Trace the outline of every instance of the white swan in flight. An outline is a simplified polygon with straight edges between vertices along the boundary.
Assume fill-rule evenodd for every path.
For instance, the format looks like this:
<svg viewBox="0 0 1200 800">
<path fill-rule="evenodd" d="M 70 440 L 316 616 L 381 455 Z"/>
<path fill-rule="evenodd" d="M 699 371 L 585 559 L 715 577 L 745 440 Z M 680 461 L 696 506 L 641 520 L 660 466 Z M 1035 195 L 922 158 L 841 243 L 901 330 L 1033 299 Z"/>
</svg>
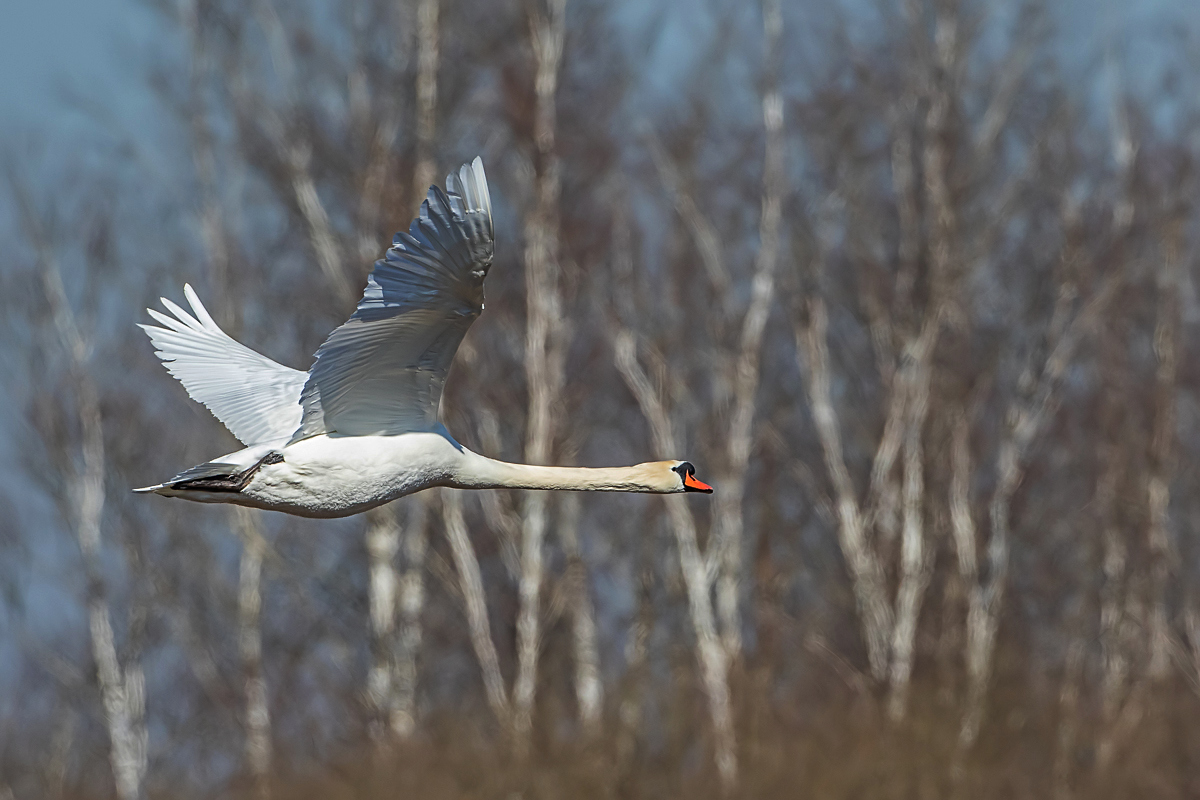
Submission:
<svg viewBox="0 0 1200 800">
<path fill-rule="evenodd" d="M 189 285 L 183 287 L 193 315 L 164 297 L 161 302 L 173 316 L 148 310 L 161 326 L 143 325 L 164 364 L 195 400 L 205 405 L 247 448 L 184 471 L 165 483 L 134 490 L 203 502 L 235 504 L 310 517 L 339 517 L 358 513 L 429 487 L 550 489 L 670 493 L 713 490 L 694 477 L 694 467 L 686 461 L 660 461 L 619 468 L 575 468 L 510 464 L 476 454 L 455 441 L 438 419 L 442 390 L 451 362 L 468 328 L 483 310 L 483 284 L 494 255 L 490 196 L 480 158 L 447 177 L 445 192 L 433 185 L 409 231 L 397 233 L 385 257 L 376 263 L 355 313 L 322 344 L 308 373 L 285 367 L 233 340 L 219 328 Z"/>
</svg>

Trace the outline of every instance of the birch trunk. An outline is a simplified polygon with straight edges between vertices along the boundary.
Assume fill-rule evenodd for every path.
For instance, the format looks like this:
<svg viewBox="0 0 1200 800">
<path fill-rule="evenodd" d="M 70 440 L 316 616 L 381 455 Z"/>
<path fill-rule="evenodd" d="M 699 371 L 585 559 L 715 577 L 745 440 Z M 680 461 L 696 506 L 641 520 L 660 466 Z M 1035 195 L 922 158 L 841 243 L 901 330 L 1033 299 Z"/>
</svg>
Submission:
<svg viewBox="0 0 1200 800">
<path fill-rule="evenodd" d="M 574 684 L 580 720 L 587 738 L 594 738 L 600 731 L 601 716 L 603 703 L 603 685 L 601 679 L 594 609 L 589 595 L 586 569 L 578 543 L 578 527 L 580 512 L 580 496 L 576 493 L 563 493 L 560 502 L 559 534 L 568 563 L 567 568 L 573 633 L 572 640 L 575 667 Z"/>
<path fill-rule="evenodd" d="M 372 661 L 367 680 L 366 695 L 374 710 L 372 737 L 381 742 L 389 729 L 394 735 L 409 736 L 415 728 L 416 655 L 421 642 L 420 615 L 424 600 L 423 583 L 427 500 L 422 498 L 404 538 L 408 570 L 402 580 L 394 564 L 401 534 L 393 509 L 383 508 L 369 513 L 365 538 L 370 564 L 369 596 Z M 341 302 L 349 304 L 355 300 L 358 285 L 344 271 L 341 245 L 311 174 L 311 145 L 285 128 L 284 121 L 269 112 L 262 116 L 264 129 L 284 157 L 290 187 L 319 265 Z M 438 59 L 438 0 L 418 0 L 418 161 L 414 174 L 415 193 L 419 199 L 433 180 L 432 144 L 436 125 L 436 74 Z M 373 159 L 368 168 L 360 211 L 359 250 L 371 257 L 378 254 L 370 228 L 378 216 L 378 206 L 397 126 L 395 111 L 385 112 L 375 133 Z M 266 37 L 274 69 L 290 103 L 295 79 L 292 54 L 282 24 L 270 0 L 257 0 L 254 7 Z M 233 82 L 235 102 L 244 106 L 249 100 Z M 396 618 L 398 603 L 402 604 L 399 633 Z"/>
<path fill-rule="evenodd" d="M 563 329 L 559 276 L 558 208 L 560 187 L 558 159 L 555 148 L 556 126 L 556 93 L 565 33 L 565 0 L 549 0 L 548 13 L 533 11 L 530 21 L 530 32 L 536 64 L 534 137 L 536 149 L 535 207 L 526 220 L 525 277 L 527 324 L 525 344 L 525 369 L 529 395 L 525 454 L 528 464 L 549 463 L 554 437 L 552 410 L 562 390 L 564 345 L 560 340 Z M 519 752 L 526 747 L 531 730 L 540 643 L 540 596 L 544 572 L 543 545 L 547 524 L 547 495 L 543 492 L 527 492 L 525 498 L 521 547 L 517 628 L 517 673 L 513 690 L 513 727 Z"/>
<path fill-rule="evenodd" d="M 917 278 L 920 226 L 913 160 L 916 155 L 908 116 L 917 108 L 915 88 L 904 97 L 893 125 L 892 171 L 900 223 L 899 266 L 891 315 L 898 320 L 903 351 L 894 354 L 892 323 L 881 303 L 871 313 L 872 340 L 878 357 L 881 382 L 888 388 L 884 426 L 874 456 L 865 500 L 860 501 L 846 464 L 838 417 L 833 403 L 827 338 L 828 316 L 824 301 L 816 297 L 809 302 L 809 326 L 796 330 L 797 352 L 804 356 L 810 404 L 827 471 L 837 500 L 839 544 L 850 572 L 873 678 L 888 687 L 888 716 L 897 723 L 905 717 L 920 614 L 933 566 L 927 544 L 924 463 L 924 427 L 929 412 L 934 353 L 940 339 L 944 310 L 956 287 L 956 221 L 949 184 L 950 154 L 946 143 L 952 102 L 948 83 L 956 68 L 957 19 L 951 7 L 939 13 L 937 23 L 937 53 L 940 81 L 928 82 L 920 75 L 921 92 L 929 96 L 921 161 L 929 217 L 929 298 L 922 310 L 915 308 L 911 292 Z M 901 537 L 895 600 L 890 598 L 884 547 L 894 533 L 897 510 Z M 901 477 L 898 485 L 894 474 L 899 457 Z M 882 546 L 872 541 L 876 530 L 883 539 Z M 817 265 L 823 270 L 824 253 L 817 254 Z"/>
<path fill-rule="evenodd" d="M 417 661 L 422 639 L 421 615 L 424 605 L 424 564 L 427 545 L 427 517 L 431 494 L 426 492 L 405 500 L 409 512 L 402 527 L 392 509 L 379 509 L 368 513 L 369 593 L 372 663 L 368 677 L 368 699 L 373 709 L 372 738 L 383 744 L 390 736 L 411 737 L 416 728 Z M 398 570 L 395 563 L 398 552 L 402 556 L 403 570 Z"/>
<path fill-rule="evenodd" d="M 461 505 L 461 492 L 451 490 L 441 492 L 443 517 L 447 536 L 458 575 L 471 642 L 480 666 L 486 694 L 490 706 L 501 726 L 510 727 L 512 723 L 509 700 L 491 633 L 479 563 L 467 531 Z"/>
<path fill-rule="evenodd" d="M 765 139 L 758 252 L 751 287 L 750 304 L 743 318 L 734 371 L 734 400 L 727 440 L 728 469 L 715 503 L 714 552 L 718 569 L 716 595 L 722 642 L 730 659 L 738 658 L 742 649 L 739 607 L 739 586 L 742 570 L 744 529 L 743 516 L 746 476 L 753 444 L 753 424 L 760 380 L 759 376 L 763 335 L 773 302 L 780 241 L 779 233 L 784 179 L 783 103 L 778 86 L 778 44 L 782 27 L 782 14 L 778 0 L 765 0 L 762 6 L 765 74 L 765 84 L 761 102 Z"/>
<path fill-rule="evenodd" d="M 266 546 L 253 511 L 242 508 L 234 508 L 235 527 L 244 546 L 239 561 L 238 646 L 244 684 L 244 759 L 257 797 L 266 800 L 270 795 L 269 775 L 272 755 L 271 726 L 267 691 L 262 669 L 261 612 L 261 572 Z M 208 52 L 198 18 L 199 10 L 195 2 L 188 2 L 181 10 L 191 43 L 191 98 L 190 119 L 193 158 L 201 200 L 200 216 L 202 236 L 207 253 L 210 278 L 227 331 L 237 335 L 237 304 L 230 301 L 232 290 L 229 272 L 229 249 L 224 215 L 216 183 L 216 157 L 204 99 L 210 66 Z"/>
<path fill-rule="evenodd" d="M 1077 633 L 1068 649 L 1060 697 L 1059 719 L 1053 775 L 1054 797 L 1058 800 L 1069 800 L 1073 795 L 1071 781 L 1075 756 L 1079 707 L 1080 687 L 1084 665 L 1085 643 Z M 1076 630 L 1080 631 L 1081 625 L 1076 625 Z"/>
<path fill-rule="evenodd" d="M 1180 330 L 1179 310 L 1180 276 L 1181 272 L 1178 245 L 1180 223 L 1176 222 L 1168 234 L 1157 277 L 1157 303 L 1154 351 L 1157 360 L 1154 397 L 1155 407 L 1146 490 L 1148 510 L 1148 544 L 1150 555 L 1149 677 L 1158 682 L 1166 677 L 1170 664 L 1171 639 L 1166 604 L 1167 586 L 1171 573 L 1170 494 L 1174 455 L 1176 378 Z"/>
<path fill-rule="evenodd" d="M 924 518 L 925 495 L 923 447 L 924 425 L 928 413 L 931 375 L 931 352 L 912 355 L 913 369 L 904 371 L 904 380 L 909 381 L 906 426 L 903 449 L 902 533 L 900 574 L 892 642 L 892 659 L 889 678 L 890 685 L 889 716 L 897 723 L 905 717 L 919 615 L 924 595 L 932 573 L 933 559 L 926 551 L 926 536 Z M 932 349 L 932 340 L 926 344 Z"/>
<path fill-rule="evenodd" d="M 245 696 L 245 758 L 253 783 L 255 796 L 263 800 L 270 797 L 270 773 L 272 754 L 271 727 L 268 696 L 262 665 L 261 600 L 261 582 L 263 558 L 266 552 L 266 543 L 258 527 L 256 512 L 238 507 L 235 511 L 243 547 L 239 569 L 238 616 L 238 646 L 241 662 Z"/>
<path fill-rule="evenodd" d="M 439 49 L 439 12 L 440 0 L 417 0 L 417 92 L 416 157 L 413 192 L 418 203 L 431 185 L 436 179 L 433 149 L 436 127 Z"/>
<path fill-rule="evenodd" d="M 731 792 L 737 784 L 737 758 L 728 680 L 728 653 L 719 639 L 711 597 L 712 580 L 699 548 L 695 521 L 683 495 L 670 495 L 665 498 L 671 527 L 675 538 L 689 603 L 689 612 L 696 638 L 697 659 L 713 725 L 715 760 L 724 791 Z M 650 425 L 659 452 L 677 452 L 675 436 L 669 415 L 637 360 L 635 336 L 629 330 L 620 330 L 615 337 L 614 346 L 616 364 Z"/>
<path fill-rule="evenodd" d="M 1138 709 L 1140 676 L 1135 673 L 1138 653 L 1148 651 L 1144 608 L 1139 601 L 1127 571 L 1127 552 L 1116 517 L 1117 489 L 1124 477 L 1125 460 L 1118 448 L 1111 445 L 1101 448 L 1102 471 L 1095 494 L 1096 517 L 1102 521 L 1101 544 L 1102 548 L 1101 567 L 1102 576 L 1099 597 L 1101 674 L 1100 679 L 1100 729 L 1096 738 L 1096 768 L 1102 775 L 1111 763 L 1119 742 L 1122 718 L 1141 715 Z"/>
<path fill-rule="evenodd" d="M 919 331 L 907 344 L 896 375 L 903 404 L 901 519 L 901 552 L 890 649 L 888 714 L 895 723 L 905 718 L 918 622 L 932 570 L 932 556 L 926 553 L 924 464 L 923 453 L 924 427 L 929 408 L 934 353 L 940 339 L 944 309 L 957 289 L 961 254 L 957 245 L 957 221 L 950 186 L 951 157 L 949 147 L 953 80 L 959 66 L 957 4 L 948 3 L 938 11 L 935 24 L 935 57 L 937 68 L 928 78 L 929 105 L 924 121 L 924 148 L 921 155 L 930 217 L 929 252 L 930 297 L 919 321 L 911 308 L 901 309 L 912 316 Z M 914 245 L 906 238 L 901 240 L 901 269 L 897 289 L 907 304 L 912 302 L 912 253 L 906 250 Z M 910 175 L 893 161 L 893 176 L 900 178 L 898 191 L 902 222 L 913 222 L 906 218 Z M 911 154 L 911 140 L 907 132 L 897 140 L 900 158 Z M 886 473 L 872 476 L 886 482 Z M 910 10 L 910 25 L 915 22 Z"/>
<path fill-rule="evenodd" d="M 394 734 L 403 738 L 412 736 L 416 728 L 416 692 L 418 677 L 418 658 L 423 636 L 421 617 L 425 601 L 424 570 L 428 538 L 428 513 L 435 494 L 424 492 L 408 500 L 409 513 L 403 533 L 402 550 L 404 569 L 399 581 L 399 630 L 396 639 L 389 726 Z M 413 196 L 417 203 L 436 179 L 433 148 L 436 130 L 439 53 L 439 18 L 440 0 L 417 0 L 417 122 Z"/>
<path fill-rule="evenodd" d="M 55 331 L 69 361 L 74 398 L 81 431 L 80 452 L 81 466 L 70 474 L 65 497 L 82 557 L 87 583 L 88 630 L 110 745 L 110 763 L 119 800 L 136 800 L 142 796 L 142 785 L 147 767 L 147 732 L 145 724 L 145 686 L 141 665 L 135 659 L 122 667 L 117 651 L 101 561 L 101 538 L 104 515 L 106 459 L 102 413 L 98 391 L 88 372 L 87 362 L 91 347 L 79 327 L 64 288 L 62 276 L 50 244 L 25 188 L 13 179 L 21 222 L 35 249 L 42 278 L 42 286 L 53 320 Z"/>
<path fill-rule="evenodd" d="M 425 601 L 424 572 L 428 538 L 428 511 L 434 495 L 425 492 L 409 500 L 409 513 L 402 535 L 401 550 L 404 565 L 399 584 L 399 627 L 396 639 L 397 650 L 392 691 L 393 698 L 389 715 L 389 726 L 394 734 L 403 738 L 411 737 L 415 733 L 417 720 L 416 693 L 418 678 L 418 660 L 423 637 L 421 617 Z"/>
<path fill-rule="evenodd" d="M 796 331 L 797 352 L 806 355 L 802 371 L 806 373 L 810 405 L 827 471 L 835 492 L 839 546 L 848 566 L 872 674 L 876 680 L 882 680 L 887 672 L 893 617 L 893 611 L 887 596 L 887 585 L 883 568 L 868 538 L 867 522 L 861 509 L 844 457 L 839 421 L 833 405 L 827 339 L 828 317 L 823 299 L 815 298 L 809 304 L 809 325 Z M 889 423 L 885 428 L 878 453 L 886 453 L 893 438 L 889 434 L 898 415 L 889 415 Z M 903 408 L 903 392 L 895 391 L 892 408 Z"/>
<path fill-rule="evenodd" d="M 987 687 L 990 677 L 1000 610 L 1005 588 L 1009 563 L 1009 513 L 1012 499 L 1023 478 L 1025 457 L 1055 405 L 1058 385 L 1081 339 L 1095 326 L 1115 295 L 1120 283 L 1120 275 L 1111 274 L 1106 277 L 1085 306 L 1068 325 L 1064 325 L 1041 369 L 1029 398 L 1015 400 L 1005 416 L 1011 423 L 997 455 L 997 480 L 989 506 L 990 537 L 986 551 L 987 577 L 976 581 L 969 591 L 966 652 L 968 683 L 966 704 L 959 738 L 960 755 L 974 744 L 983 718 Z M 1059 298 L 1059 308 L 1066 308 L 1073 293 L 1065 286 Z M 1051 323 L 1051 331 L 1060 326 Z"/>
<path fill-rule="evenodd" d="M 648 643 L 653 622 L 652 604 L 650 597 L 653 573 L 650 567 L 643 567 L 637 593 L 637 613 L 628 633 L 625 649 L 626 671 L 618 707 L 618 731 L 616 741 L 616 764 L 622 775 L 628 775 L 636 749 L 643 716 L 643 695 L 646 670 Z M 644 555 L 644 561 L 651 557 Z"/>
<path fill-rule="evenodd" d="M 378 744 L 387 741 L 396 686 L 395 636 L 399 583 L 394 561 L 399 548 L 400 530 L 394 509 L 390 505 L 368 511 L 365 539 L 369 564 L 368 594 L 371 638 L 370 643 L 372 662 L 368 672 L 367 699 L 372 709 L 371 736 Z"/>
</svg>

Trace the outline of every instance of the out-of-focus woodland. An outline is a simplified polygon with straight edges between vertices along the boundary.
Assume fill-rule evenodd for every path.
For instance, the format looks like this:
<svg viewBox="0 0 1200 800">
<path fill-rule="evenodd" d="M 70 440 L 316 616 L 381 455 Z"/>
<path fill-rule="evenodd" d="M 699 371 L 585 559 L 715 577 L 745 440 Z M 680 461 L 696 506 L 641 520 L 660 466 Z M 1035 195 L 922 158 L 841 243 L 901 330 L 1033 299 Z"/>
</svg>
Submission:
<svg viewBox="0 0 1200 800">
<path fill-rule="evenodd" d="M 0 531 L 0 797 L 829 797 L 1194 797 L 1200 790 L 1200 474 L 1200 409 L 1197 184 L 1200 48 L 1163 34 L 1150 65 L 1117 32 L 1065 67 L 1052 8 L 1034 1 L 900 0 L 874 3 L 694 2 L 682 28 L 670 7 L 594 0 L 356 0 L 347 4 L 154 0 L 164 39 L 144 59 L 157 114 L 151 131 L 131 131 L 95 107 L 96 141 L 70 154 L 11 146 L 3 164 L 16 218 L 1 277 L 10 441 Z M 394 230 L 406 228 L 429 184 L 478 153 L 487 165 L 498 235 L 485 312 L 462 345 L 443 400 L 443 420 L 469 448 L 508 460 L 593 466 L 686 457 L 717 490 L 711 497 L 431 491 L 333 523 L 130 494 L 239 445 L 162 368 L 135 322 L 189 280 L 231 336 L 301 369 L 329 330 L 345 319 Z"/>
</svg>

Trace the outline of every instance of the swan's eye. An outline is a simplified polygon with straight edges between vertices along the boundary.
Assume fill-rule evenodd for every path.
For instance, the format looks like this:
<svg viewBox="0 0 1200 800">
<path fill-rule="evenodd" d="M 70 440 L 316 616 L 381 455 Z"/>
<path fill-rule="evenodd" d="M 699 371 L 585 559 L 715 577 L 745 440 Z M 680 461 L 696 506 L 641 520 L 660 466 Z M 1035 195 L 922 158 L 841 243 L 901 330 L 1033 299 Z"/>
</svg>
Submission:
<svg viewBox="0 0 1200 800">
<path fill-rule="evenodd" d="M 683 462 L 672 469 L 675 471 L 682 477 L 684 477 L 695 474 L 695 466 L 689 462 Z"/>
</svg>

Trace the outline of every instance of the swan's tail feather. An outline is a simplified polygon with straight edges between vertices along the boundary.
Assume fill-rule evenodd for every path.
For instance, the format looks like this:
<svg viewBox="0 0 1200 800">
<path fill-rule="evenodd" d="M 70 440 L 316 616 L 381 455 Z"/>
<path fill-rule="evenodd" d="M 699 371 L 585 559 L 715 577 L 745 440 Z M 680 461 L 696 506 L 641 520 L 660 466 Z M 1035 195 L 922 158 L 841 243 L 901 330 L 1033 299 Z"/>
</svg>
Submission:
<svg viewBox="0 0 1200 800">
<path fill-rule="evenodd" d="M 218 461 L 206 462 L 188 469 L 162 484 L 134 489 L 134 493 L 154 493 L 166 496 L 172 496 L 191 491 L 239 493 L 248 485 L 260 468 L 266 465 L 276 464 L 283 461 L 283 456 L 275 450 L 268 450 L 249 465 Z M 238 454 L 249 454 L 256 450 L 261 453 L 264 448 L 250 448 Z"/>
</svg>

